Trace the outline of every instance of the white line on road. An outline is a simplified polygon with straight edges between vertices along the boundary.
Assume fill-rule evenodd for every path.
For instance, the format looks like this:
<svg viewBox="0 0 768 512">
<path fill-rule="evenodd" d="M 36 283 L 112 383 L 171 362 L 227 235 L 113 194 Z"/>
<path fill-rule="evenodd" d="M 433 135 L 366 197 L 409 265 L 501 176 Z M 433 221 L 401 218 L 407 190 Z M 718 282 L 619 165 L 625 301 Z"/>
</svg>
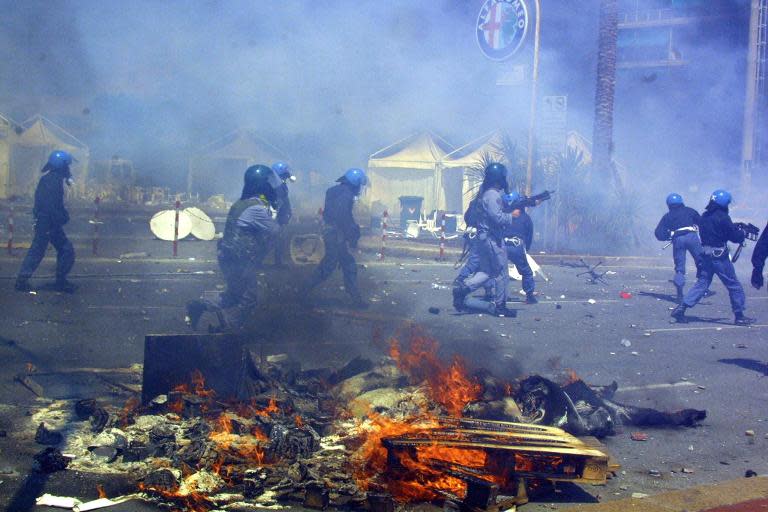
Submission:
<svg viewBox="0 0 768 512">
<path fill-rule="evenodd" d="M 712 326 L 690 327 L 667 328 L 653 329 L 645 329 L 646 332 L 654 333 L 663 332 L 695 331 L 710 331 L 714 330 L 716 331 L 728 329 L 741 329 L 748 333 L 748 329 L 764 328 L 768 327 L 768 324 L 754 324 L 747 328 L 743 326 L 729 325 Z"/>
</svg>

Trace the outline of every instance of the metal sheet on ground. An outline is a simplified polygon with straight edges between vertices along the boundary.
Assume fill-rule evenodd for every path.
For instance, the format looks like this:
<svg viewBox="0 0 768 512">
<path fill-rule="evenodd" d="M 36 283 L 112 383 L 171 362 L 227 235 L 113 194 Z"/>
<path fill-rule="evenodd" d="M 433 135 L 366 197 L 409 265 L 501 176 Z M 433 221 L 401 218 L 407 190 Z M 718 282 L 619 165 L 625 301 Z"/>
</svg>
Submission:
<svg viewBox="0 0 768 512">
<path fill-rule="evenodd" d="M 150 220 L 150 231 L 158 238 L 165 241 L 174 241 L 175 220 L 176 210 L 164 210 L 155 214 Z M 178 239 L 182 239 L 186 237 L 190 234 L 192 227 L 192 223 L 188 214 L 181 210 L 179 214 L 178 235 Z"/>
<path fill-rule="evenodd" d="M 198 372 L 204 380 L 205 388 L 214 390 L 219 398 L 225 399 L 237 395 L 239 382 L 242 369 L 243 345 L 242 340 L 235 336 L 224 334 L 171 334 L 169 335 L 149 335 L 145 336 L 144 357 L 144 369 L 142 383 L 142 403 L 146 403 L 159 395 L 167 393 L 177 386 L 185 384 L 194 389 L 193 375 Z"/>
<path fill-rule="evenodd" d="M 202 210 L 196 207 L 188 207 L 182 211 L 189 216 L 191 223 L 191 234 L 196 238 L 200 240 L 207 241 L 213 240 L 216 234 L 215 225 L 209 216 Z"/>
</svg>

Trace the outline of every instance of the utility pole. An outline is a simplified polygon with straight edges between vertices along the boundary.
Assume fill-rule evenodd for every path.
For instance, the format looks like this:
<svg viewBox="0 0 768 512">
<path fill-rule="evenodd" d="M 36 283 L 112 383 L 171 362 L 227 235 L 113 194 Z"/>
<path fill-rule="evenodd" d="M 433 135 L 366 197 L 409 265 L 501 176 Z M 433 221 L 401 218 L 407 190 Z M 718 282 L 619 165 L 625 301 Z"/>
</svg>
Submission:
<svg viewBox="0 0 768 512">
<path fill-rule="evenodd" d="M 541 9 L 540 0 L 534 0 L 536 13 L 534 40 L 534 50 L 532 76 L 532 84 L 528 139 L 527 156 L 526 183 L 526 194 L 530 195 L 532 191 L 533 168 L 535 135 L 536 125 L 536 109 L 538 98 L 538 77 L 540 45 Z"/>
<path fill-rule="evenodd" d="M 767 92 L 766 87 L 766 24 L 768 16 L 768 0 L 751 0 L 749 43 L 747 64 L 746 93 L 744 113 L 741 178 L 741 185 L 744 192 L 748 191 L 751 184 L 753 168 L 764 166 L 766 138 L 768 132 L 764 126 L 765 121 Z"/>
</svg>

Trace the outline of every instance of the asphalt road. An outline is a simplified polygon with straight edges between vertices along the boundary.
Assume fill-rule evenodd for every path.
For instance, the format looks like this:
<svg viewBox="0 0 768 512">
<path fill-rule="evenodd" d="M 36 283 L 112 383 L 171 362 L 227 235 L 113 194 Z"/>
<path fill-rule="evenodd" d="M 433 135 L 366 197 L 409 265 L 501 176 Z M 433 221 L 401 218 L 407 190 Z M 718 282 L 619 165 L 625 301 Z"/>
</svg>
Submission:
<svg viewBox="0 0 768 512">
<path fill-rule="evenodd" d="M 605 487 L 586 488 L 580 499 L 609 499 L 741 477 L 747 469 L 768 474 L 768 415 L 765 410 L 768 387 L 768 295 L 747 289 L 749 314 L 759 319 L 752 328 L 733 327 L 727 294 L 719 283 L 713 287 L 717 294 L 689 312 L 697 319 L 685 325 L 669 323 L 671 273 L 665 261 L 626 258 L 605 268 L 607 284 L 587 284 L 575 268 L 547 265 L 550 282 L 539 281 L 540 305 L 509 304 L 519 313 L 515 319 L 452 312 L 449 286 L 455 272 L 451 264 L 403 258 L 382 261 L 361 257 L 360 284 L 373 303 L 366 312 L 349 309 L 337 275 L 306 299 L 301 287 L 311 268 L 264 269 L 263 306 L 252 342 L 270 353 L 289 353 L 307 366 L 342 364 L 357 354 L 382 358 L 385 339 L 412 322 L 439 340 L 444 357 L 461 354 L 472 368 L 485 367 L 506 378 L 536 373 L 551 376 L 569 367 L 590 384 L 620 383 L 617 399 L 633 404 L 668 409 L 690 407 L 708 410 L 708 418 L 700 428 L 645 431 L 651 436 L 647 442 L 630 441 L 630 428 L 605 442 L 622 466 L 620 474 Z M 82 288 L 73 296 L 42 290 L 33 295 L 13 292 L 12 283 L 20 258 L 0 258 L 0 358 L 0 428 L 8 432 L 0 441 L 0 500 L 7 503 L 16 496 L 29 469 L 31 455 L 40 449 L 23 432 L 30 429 L 28 412 L 35 408 L 34 396 L 12 380 L 30 362 L 41 372 L 77 367 L 123 367 L 142 362 L 144 335 L 187 331 L 182 319 L 184 302 L 220 285 L 210 243 L 184 243 L 178 260 L 145 258 L 117 260 L 106 241 L 105 257 L 79 260 L 72 277 Z M 25 493 L 77 488 L 96 490 L 64 472 Z M 87 381 L 75 389 L 54 390 L 60 394 L 91 396 Z M 149 241 L 138 245 L 151 254 L 161 254 L 168 246 Z M 547 510 L 560 505 L 551 502 L 527 505 L 525 510 Z M 748 260 L 739 263 L 741 282 L 748 283 Z M 52 261 L 47 259 L 39 273 L 51 273 Z M 620 291 L 631 292 L 631 299 L 620 298 Z M 440 308 L 439 314 L 429 314 L 429 307 Z M 517 298 L 518 284 L 513 283 L 513 298 Z M 744 435 L 754 429 L 755 437 Z"/>
</svg>

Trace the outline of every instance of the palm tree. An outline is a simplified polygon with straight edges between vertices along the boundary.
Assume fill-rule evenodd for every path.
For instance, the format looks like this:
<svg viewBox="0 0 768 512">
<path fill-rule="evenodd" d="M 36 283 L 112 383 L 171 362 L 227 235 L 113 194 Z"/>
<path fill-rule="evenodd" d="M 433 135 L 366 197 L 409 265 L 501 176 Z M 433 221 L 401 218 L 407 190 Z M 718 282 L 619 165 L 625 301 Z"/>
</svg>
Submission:
<svg viewBox="0 0 768 512">
<path fill-rule="evenodd" d="M 616 81 L 616 69 L 618 22 L 618 13 L 617 0 L 600 0 L 600 7 L 597 76 L 593 141 L 593 168 L 598 179 L 610 178 L 613 143 L 613 127 L 614 97 Z"/>
</svg>

